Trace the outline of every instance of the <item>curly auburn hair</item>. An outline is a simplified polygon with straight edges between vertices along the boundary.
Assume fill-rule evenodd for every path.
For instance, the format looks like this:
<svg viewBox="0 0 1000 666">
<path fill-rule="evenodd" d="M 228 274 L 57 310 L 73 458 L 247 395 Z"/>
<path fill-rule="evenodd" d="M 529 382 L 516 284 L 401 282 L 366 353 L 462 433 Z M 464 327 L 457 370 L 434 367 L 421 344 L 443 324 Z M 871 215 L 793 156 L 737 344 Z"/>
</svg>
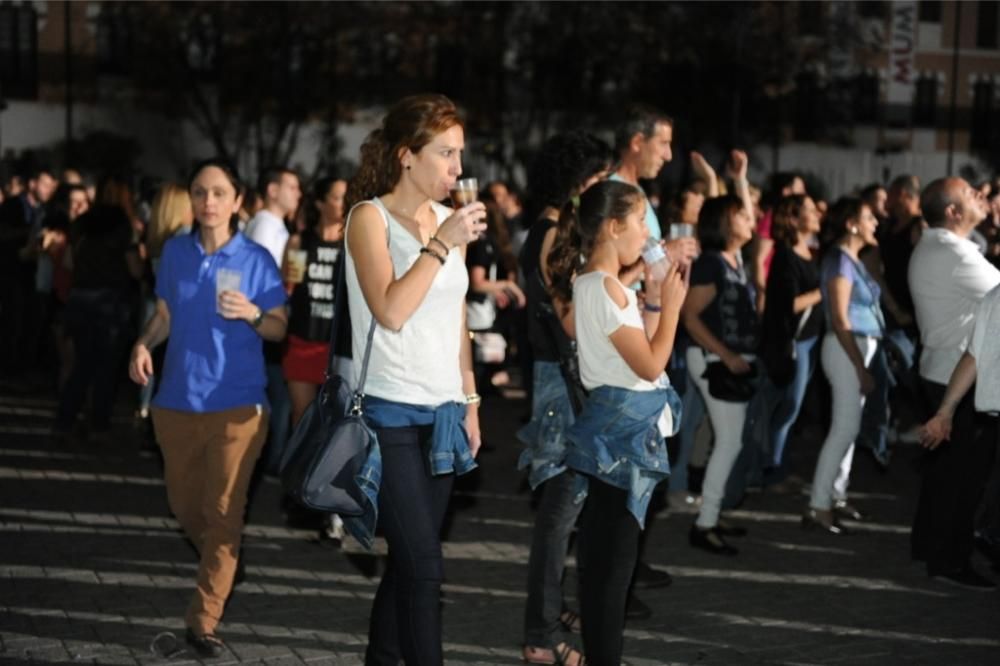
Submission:
<svg viewBox="0 0 1000 666">
<path fill-rule="evenodd" d="M 345 210 L 349 211 L 356 203 L 390 192 L 400 180 L 402 172 L 400 154 L 405 148 L 416 154 L 437 135 L 456 125 L 465 127 L 456 106 L 449 98 L 439 94 L 420 94 L 406 97 L 395 103 L 387 112 L 380 127 L 369 133 L 361 147 L 360 166 L 354 177 L 349 181 L 345 201 Z"/>
</svg>

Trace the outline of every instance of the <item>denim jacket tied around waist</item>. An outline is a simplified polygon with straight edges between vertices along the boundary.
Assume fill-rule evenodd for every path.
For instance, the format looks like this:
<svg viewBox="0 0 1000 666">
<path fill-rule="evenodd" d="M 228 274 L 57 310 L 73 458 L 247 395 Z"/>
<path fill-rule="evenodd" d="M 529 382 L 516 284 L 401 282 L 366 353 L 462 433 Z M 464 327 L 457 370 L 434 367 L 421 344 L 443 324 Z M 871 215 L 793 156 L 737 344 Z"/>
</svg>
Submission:
<svg viewBox="0 0 1000 666">
<path fill-rule="evenodd" d="M 566 471 L 565 461 L 567 449 L 565 432 L 574 422 L 575 418 L 564 378 L 558 362 L 536 361 L 533 366 L 534 380 L 534 389 L 531 421 L 517 432 L 518 439 L 525 447 L 518 460 L 518 469 L 529 468 L 528 479 L 531 488 L 535 489 L 544 482 Z"/>
<path fill-rule="evenodd" d="M 619 387 L 599 386 L 590 393 L 582 413 L 566 433 L 569 444 L 566 462 L 568 467 L 579 472 L 577 501 L 584 501 L 589 476 L 628 492 L 627 507 L 642 528 L 652 492 L 655 486 L 669 475 L 669 465 L 665 441 L 657 424 L 666 407 L 670 409 L 673 431 L 667 435 L 675 434 L 681 418 L 681 399 L 670 385 L 650 391 L 635 391 Z"/>
<path fill-rule="evenodd" d="M 464 426 L 466 405 L 456 402 L 446 402 L 436 407 L 395 402 L 371 396 L 365 396 L 363 406 L 365 420 L 372 429 L 433 425 L 432 440 L 428 458 L 431 473 L 436 476 L 450 473 L 465 474 L 478 466 L 470 452 L 468 436 Z M 377 502 L 382 473 L 382 460 L 378 442 L 374 441 L 361 471 L 355 478 L 366 499 L 363 515 L 355 517 L 343 517 L 345 529 L 367 549 L 371 549 L 378 517 Z"/>
</svg>

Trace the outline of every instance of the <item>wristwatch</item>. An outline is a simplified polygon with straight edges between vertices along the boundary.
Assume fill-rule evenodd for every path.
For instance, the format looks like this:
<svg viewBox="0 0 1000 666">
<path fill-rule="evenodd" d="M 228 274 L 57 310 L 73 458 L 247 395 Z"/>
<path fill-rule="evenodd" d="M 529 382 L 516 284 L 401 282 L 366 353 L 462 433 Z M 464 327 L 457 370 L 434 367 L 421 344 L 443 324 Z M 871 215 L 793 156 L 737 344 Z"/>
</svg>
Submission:
<svg viewBox="0 0 1000 666">
<path fill-rule="evenodd" d="M 259 307 L 256 314 L 250 324 L 256 329 L 260 326 L 264 318 L 264 313 Z"/>
</svg>

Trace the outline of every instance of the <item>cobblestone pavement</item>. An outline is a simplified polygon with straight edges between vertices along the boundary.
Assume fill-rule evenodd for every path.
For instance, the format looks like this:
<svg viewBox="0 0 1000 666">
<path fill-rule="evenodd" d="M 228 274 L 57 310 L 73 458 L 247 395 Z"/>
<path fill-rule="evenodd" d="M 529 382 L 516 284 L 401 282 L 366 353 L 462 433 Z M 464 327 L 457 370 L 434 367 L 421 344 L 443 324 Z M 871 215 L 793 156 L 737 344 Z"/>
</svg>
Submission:
<svg viewBox="0 0 1000 666">
<path fill-rule="evenodd" d="M 799 530 L 798 516 L 806 501 L 802 496 L 754 494 L 732 516 L 751 528 L 737 558 L 721 558 L 689 548 L 685 538 L 692 516 L 663 513 L 653 526 L 646 559 L 674 574 L 673 586 L 640 594 L 655 612 L 650 620 L 629 623 L 626 630 L 626 662 L 633 666 L 660 664 L 1000 664 L 1000 594 L 969 592 L 932 581 L 908 557 L 908 528 L 916 490 L 915 449 L 899 449 L 889 473 L 881 476 L 866 455 L 856 457 L 853 498 L 874 517 L 849 537 L 829 537 Z M 183 634 L 182 615 L 193 587 L 194 558 L 168 513 L 158 456 L 146 449 L 124 415 L 110 443 L 57 442 L 50 433 L 53 399 L 0 386 L 0 661 L 7 663 L 195 663 L 183 645 L 169 658 L 171 636 Z M 298 663 L 361 664 L 369 609 L 382 561 L 350 542 L 339 550 L 319 541 L 312 531 L 286 528 L 281 512 L 279 486 L 264 480 L 255 495 L 246 534 L 247 581 L 233 594 L 220 633 L 228 642 L 230 653 L 212 663 Z M 482 470 L 459 485 L 445 548 L 447 578 L 444 616 L 446 657 L 449 664 L 518 664 L 528 545 L 533 516 L 531 498 L 514 466 L 519 449 L 513 436 L 525 403 L 493 397 L 484 404 L 485 431 L 492 449 L 481 456 Z M 793 443 L 797 471 L 809 473 L 822 437 L 814 433 Z M 572 598 L 575 583 L 571 568 L 565 588 Z"/>
</svg>

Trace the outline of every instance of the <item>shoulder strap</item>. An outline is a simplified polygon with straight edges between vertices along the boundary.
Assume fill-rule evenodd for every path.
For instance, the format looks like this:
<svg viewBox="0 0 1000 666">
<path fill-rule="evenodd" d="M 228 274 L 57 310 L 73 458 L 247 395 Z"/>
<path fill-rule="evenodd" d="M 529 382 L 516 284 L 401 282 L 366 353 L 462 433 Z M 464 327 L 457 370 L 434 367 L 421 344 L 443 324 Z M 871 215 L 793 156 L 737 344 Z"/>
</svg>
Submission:
<svg viewBox="0 0 1000 666">
<path fill-rule="evenodd" d="M 334 353 L 338 326 L 336 322 L 338 315 L 343 316 L 347 308 L 346 287 L 346 257 L 344 257 L 338 270 L 338 275 L 335 300 L 335 320 L 331 333 L 331 343 L 327 375 L 332 375 L 334 370 Z M 363 390 L 365 385 L 371 350 L 376 324 L 375 316 L 372 314 L 364 351 L 358 385 L 355 390 L 352 412 L 356 414 L 361 414 L 361 402 L 364 395 Z M 360 202 L 351 209 L 346 219 L 349 223 L 351 215 L 357 207 L 365 203 L 370 203 L 378 209 L 386 225 L 387 243 L 387 249 L 391 242 L 391 226 L 384 210 L 376 200 Z M 345 222 L 345 253 L 348 249 L 346 242 L 347 225 Z"/>
</svg>

